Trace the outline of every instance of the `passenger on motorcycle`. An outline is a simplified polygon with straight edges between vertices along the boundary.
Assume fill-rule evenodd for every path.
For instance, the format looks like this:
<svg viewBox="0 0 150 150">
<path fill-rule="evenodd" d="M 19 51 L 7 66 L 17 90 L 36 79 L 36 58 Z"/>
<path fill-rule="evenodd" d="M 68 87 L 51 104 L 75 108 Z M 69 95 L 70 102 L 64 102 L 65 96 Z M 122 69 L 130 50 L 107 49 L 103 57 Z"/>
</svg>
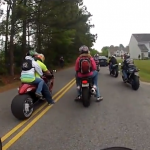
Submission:
<svg viewBox="0 0 150 150">
<path fill-rule="evenodd" d="M 98 102 L 102 100 L 103 98 L 100 94 L 98 84 L 98 72 L 96 71 L 97 67 L 96 69 L 96 64 L 93 58 L 92 57 L 89 53 L 89 48 L 86 46 L 84 45 L 79 48 L 79 50 L 80 56 L 77 58 L 75 66 L 76 76 L 76 82 L 78 91 L 78 95 L 76 99 L 75 99 L 76 101 L 80 100 L 82 95 L 81 94 L 81 89 L 80 87 L 81 81 L 80 79 L 84 77 L 89 77 L 93 78 L 94 85 L 93 86 L 96 90 L 96 94 L 97 100 Z"/>
<path fill-rule="evenodd" d="M 94 57 L 95 62 L 96 61 L 99 60 L 99 54 L 95 54 Z"/>
<path fill-rule="evenodd" d="M 109 61 L 109 71 L 113 70 L 112 69 L 112 67 L 114 64 L 118 64 L 117 60 L 113 54 Z"/>
<path fill-rule="evenodd" d="M 129 63 L 130 65 L 135 63 L 134 62 L 131 58 L 130 60 L 130 56 L 128 54 L 124 54 L 124 59 L 123 64 L 121 68 L 122 68 L 122 72 L 124 77 L 124 80 L 127 81 L 127 71 L 129 67 Z"/>
<path fill-rule="evenodd" d="M 44 73 L 44 74 L 48 75 L 52 75 L 48 69 L 47 68 L 45 64 L 44 65 L 45 58 L 43 54 L 39 54 L 35 56 L 35 59 L 38 64 L 41 68 Z M 48 87 L 46 83 L 44 81 L 42 92 L 44 96 L 48 102 L 48 105 L 53 104 L 54 104 L 54 100 L 53 100 Z M 40 76 L 38 72 L 36 72 L 35 76 L 38 78 L 40 78 Z"/>
<path fill-rule="evenodd" d="M 40 67 L 34 59 L 33 57 L 38 54 L 36 53 L 38 52 L 36 52 L 32 50 L 30 51 L 26 54 L 26 56 L 24 62 L 23 61 L 22 66 L 21 76 L 20 78 L 22 83 L 27 83 L 36 84 L 37 86 L 37 88 L 35 94 L 39 97 L 43 96 L 42 95 L 41 91 L 42 91 L 43 86 L 44 82 L 43 79 L 39 78 L 36 78 L 35 76 L 35 72 L 39 72 L 37 73 L 41 76 L 43 75 L 42 71 Z"/>
</svg>

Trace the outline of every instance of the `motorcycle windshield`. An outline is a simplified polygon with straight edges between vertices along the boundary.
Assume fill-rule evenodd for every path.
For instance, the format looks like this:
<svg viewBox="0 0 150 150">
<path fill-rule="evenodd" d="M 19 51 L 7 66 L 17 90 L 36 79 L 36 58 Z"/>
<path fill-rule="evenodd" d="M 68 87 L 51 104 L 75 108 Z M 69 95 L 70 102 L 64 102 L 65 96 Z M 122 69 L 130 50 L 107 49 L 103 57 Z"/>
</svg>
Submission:
<svg viewBox="0 0 150 150">
<path fill-rule="evenodd" d="M 129 68 L 128 72 L 131 74 L 135 72 L 135 69 L 133 68 Z"/>
</svg>

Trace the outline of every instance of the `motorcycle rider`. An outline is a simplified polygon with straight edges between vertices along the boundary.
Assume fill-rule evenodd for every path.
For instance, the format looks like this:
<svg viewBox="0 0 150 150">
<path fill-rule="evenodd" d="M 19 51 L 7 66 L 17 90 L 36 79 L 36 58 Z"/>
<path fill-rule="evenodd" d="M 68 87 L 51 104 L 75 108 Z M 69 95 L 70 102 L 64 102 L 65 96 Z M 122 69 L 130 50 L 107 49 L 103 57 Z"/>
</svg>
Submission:
<svg viewBox="0 0 150 150">
<path fill-rule="evenodd" d="M 44 63 L 45 59 L 45 56 L 43 54 L 39 54 L 35 56 L 35 59 L 38 64 L 41 68 L 44 73 L 44 74 L 53 76 L 50 71 L 49 71 Z M 43 94 L 48 102 L 48 105 L 56 103 L 53 101 L 55 100 L 53 100 L 48 87 L 46 83 L 44 82 L 42 91 L 43 93 Z M 35 75 L 37 78 L 40 78 L 40 76 L 38 72 L 36 72 Z"/>
<path fill-rule="evenodd" d="M 113 70 L 112 69 L 112 67 L 114 64 L 118 64 L 117 60 L 113 54 L 109 61 L 109 71 Z"/>
<path fill-rule="evenodd" d="M 94 55 L 94 60 L 97 60 L 95 61 L 99 60 L 99 54 L 98 53 Z"/>
<path fill-rule="evenodd" d="M 131 60 L 129 54 L 124 54 L 124 59 L 121 69 L 122 67 L 122 72 L 124 77 L 125 83 L 127 80 L 127 71 L 129 67 L 129 64 L 134 64 L 133 60 Z"/>
<path fill-rule="evenodd" d="M 62 55 L 59 60 L 61 68 L 65 67 L 64 66 L 64 59 Z"/>
<path fill-rule="evenodd" d="M 79 80 L 83 77 L 92 77 L 93 79 L 94 84 L 93 86 L 96 90 L 96 92 L 97 102 L 101 101 L 103 98 L 100 94 L 98 85 L 97 81 L 98 83 L 98 72 L 96 71 L 97 67 L 96 69 L 96 64 L 94 60 L 90 54 L 89 52 L 89 48 L 86 46 L 84 45 L 79 48 L 79 51 L 80 55 L 76 60 L 75 68 L 76 74 L 76 82 L 78 91 L 78 95 L 76 99 L 74 100 L 77 101 L 81 99 L 81 87 L 80 89 L 81 80 Z M 88 69 L 89 72 L 87 73 L 83 73 L 83 72 L 87 66 L 83 66 L 82 63 L 83 65 L 82 61 L 86 59 L 87 60 L 88 60 L 90 66 L 87 67 L 91 69 Z"/>
<path fill-rule="evenodd" d="M 43 73 L 40 67 L 34 59 L 33 57 L 38 54 L 38 53 L 32 50 L 30 50 L 26 55 L 25 59 L 22 65 L 21 77 L 20 78 L 22 83 L 27 83 L 36 84 L 37 86 L 37 88 L 35 94 L 39 97 L 43 96 L 42 95 L 41 91 L 42 91 L 43 86 L 44 82 L 43 79 L 39 78 L 36 78 L 35 76 L 35 72 L 39 72 L 38 73 L 41 77 L 43 74 Z"/>
</svg>

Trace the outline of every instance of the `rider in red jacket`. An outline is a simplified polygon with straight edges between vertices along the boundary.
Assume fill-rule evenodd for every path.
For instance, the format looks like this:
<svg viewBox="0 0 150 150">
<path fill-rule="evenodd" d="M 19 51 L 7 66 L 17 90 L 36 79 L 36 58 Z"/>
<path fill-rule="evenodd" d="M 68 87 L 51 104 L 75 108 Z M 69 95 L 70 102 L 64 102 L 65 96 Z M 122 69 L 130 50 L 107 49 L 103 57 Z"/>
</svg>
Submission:
<svg viewBox="0 0 150 150">
<path fill-rule="evenodd" d="M 94 60 L 90 54 L 89 54 L 90 52 L 88 47 L 84 45 L 80 47 L 79 50 L 80 55 L 79 56 L 76 61 L 75 67 L 76 75 L 76 80 L 78 92 L 78 95 L 76 99 L 75 100 L 77 101 L 81 99 L 81 94 L 80 85 L 81 81 L 80 83 L 80 78 L 85 77 L 90 77 L 90 75 L 93 79 L 94 84 L 93 86 L 96 90 L 97 91 L 96 94 L 97 100 L 98 102 L 102 100 L 104 98 L 101 96 L 100 95 L 98 84 L 98 72 L 96 71 L 97 67 L 96 69 L 96 64 Z M 80 58 L 83 58 L 81 57 L 88 58 L 90 62 L 90 68 L 91 68 L 89 72 L 85 74 L 85 73 L 83 74 L 80 68 Z"/>
</svg>

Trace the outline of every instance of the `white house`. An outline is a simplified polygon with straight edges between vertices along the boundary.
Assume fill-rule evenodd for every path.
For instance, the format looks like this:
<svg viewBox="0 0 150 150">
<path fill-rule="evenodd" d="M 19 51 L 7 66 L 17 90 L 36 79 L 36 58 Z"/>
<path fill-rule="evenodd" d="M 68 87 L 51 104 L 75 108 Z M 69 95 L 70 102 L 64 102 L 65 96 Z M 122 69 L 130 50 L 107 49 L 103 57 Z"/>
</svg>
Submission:
<svg viewBox="0 0 150 150">
<path fill-rule="evenodd" d="M 115 55 L 118 57 L 120 57 L 126 53 L 126 51 L 125 51 L 121 49 L 122 50 L 118 50 L 114 52 L 114 56 Z"/>
<path fill-rule="evenodd" d="M 133 59 L 138 59 L 139 54 L 143 60 L 143 58 L 148 58 L 148 53 L 150 50 L 150 34 L 132 34 L 129 45 L 129 49 L 130 57 Z"/>
<path fill-rule="evenodd" d="M 117 46 L 115 47 L 111 46 L 108 51 L 108 56 L 115 55 L 116 57 L 120 57 L 124 55 L 125 53 L 129 53 L 129 48 L 127 45 L 125 48 L 121 48 Z"/>
</svg>

